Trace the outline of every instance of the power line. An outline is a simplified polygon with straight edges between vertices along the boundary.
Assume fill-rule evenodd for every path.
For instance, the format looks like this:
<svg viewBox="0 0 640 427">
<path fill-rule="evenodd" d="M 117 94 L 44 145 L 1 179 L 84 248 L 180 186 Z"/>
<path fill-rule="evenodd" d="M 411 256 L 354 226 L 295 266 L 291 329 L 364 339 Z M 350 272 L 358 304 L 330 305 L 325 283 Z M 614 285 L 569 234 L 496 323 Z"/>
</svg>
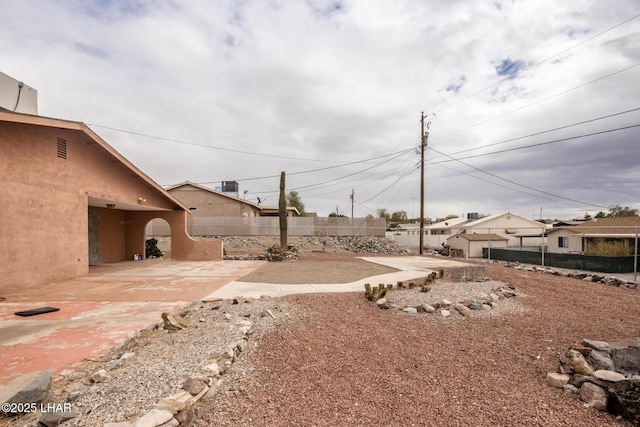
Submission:
<svg viewBox="0 0 640 427">
<path fill-rule="evenodd" d="M 481 146 L 442 155 L 447 157 L 467 152 L 498 145 L 519 140 L 552 132 L 593 122 L 625 114 L 632 112 L 639 111 L 640 107 L 628 110 L 603 116 L 567 125 L 534 133 L 497 142 L 488 144 Z"/>
<path fill-rule="evenodd" d="M 377 167 L 383 164 L 400 157 L 412 151 L 414 149 L 410 149 L 412 150 L 405 151 L 389 159 L 359 171 L 348 174 L 343 176 L 319 183 L 310 184 L 310 185 L 293 188 L 290 190 L 298 190 L 312 187 L 316 187 L 325 185 L 329 183 L 341 180 L 345 178 L 359 174 Z M 260 192 L 263 193 L 277 193 L 277 191 L 268 191 L 266 192 Z M 294 175 L 294 173 L 288 175 Z"/>
<path fill-rule="evenodd" d="M 523 72 L 536 67 L 560 55 L 565 53 L 590 41 L 629 22 L 638 18 L 640 14 L 638 14 L 614 26 L 607 29 L 584 40 L 547 58 L 532 65 L 520 69 L 508 77 L 504 78 L 499 81 L 484 88 L 448 105 L 437 111 L 439 113 L 449 108 L 477 95 L 502 83 L 515 77 Z"/>
<path fill-rule="evenodd" d="M 372 158 L 350 162 L 332 166 L 301 171 L 295 172 L 287 173 L 287 176 L 297 175 L 322 171 L 368 162 L 382 158 L 396 155 L 397 154 L 404 154 L 410 152 L 414 150 L 414 147 L 396 152 L 378 156 Z M 268 175 L 270 176 L 265 176 L 249 178 L 235 179 L 237 181 L 251 181 L 258 180 L 275 178 L 279 178 L 280 175 Z M 202 184 L 208 184 L 220 182 L 219 180 L 215 181 L 199 182 Z"/>
<path fill-rule="evenodd" d="M 336 163 L 336 161 L 328 160 L 323 160 L 274 155 L 227 148 L 223 147 L 213 146 L 186 141 L 163 137 L 146 134 L 138 132 L 120 129 L 96 124 L 88 124 L 92 126 L 110 130 L 158 140 L 182 144 L 211 149 L 222 151 L 265 157 L 292 160 L 308 161 L 332 163 Z"/>
<path fill-rule="evenodd" d="M 480 157 L 507 152 L 514 151 L 540 146 L 571 140 L 613 132 L 623 130 L 640 127 L 639 123 L 634 125 L 626 126 L 617 128 L 570 137 L 564 138 L 533 144 L 491 152 L 463 157 L 451 160 L 444 160 L 436 162 L 429 162 L 429 164 L 436 165 L 434 164 L 448 163 L 454 161 L 465 160 L 467 159 Z M 429 149 L 434 150 L 431 147 Z"/>
<path fill-rule="evenodd" d="M 515 185 L 521 187 L 537 192 L 551 196 L 557 198 L 581 204 L 582 206 L 587 205 L 598 207 L 606 207 L 604 206 L 578 200 L 558 195 L 531 187 L 506 178 L 501 177 L 497 175 L 487 171 L 471 165 L 460 160 L 454 158 L 449 155 L 442 153 L 438 151 L 433 148 L 429 148 L 436 152 L 462 164 L 468 167 L 498 179 Z M 524 192 L 526 194 L 532 194 Z M 513 190 L 520 191 L 515 189 Z"/>
<path fill-rule="evenodd" d="M 506 112 L 485 120 L 481 121 L 462 129 L 450 133 L 435 139 L 437 141 L 444 139 L 456 134 L 496 119 L 513 113 L 530 107 L 532 106 L 572 91 L 616 75 L 634 68 L 640 66 L 640 62 L 636 64 L 614 72 L 566 90 L 562 91 L 515 109 Z"/>
</svg>

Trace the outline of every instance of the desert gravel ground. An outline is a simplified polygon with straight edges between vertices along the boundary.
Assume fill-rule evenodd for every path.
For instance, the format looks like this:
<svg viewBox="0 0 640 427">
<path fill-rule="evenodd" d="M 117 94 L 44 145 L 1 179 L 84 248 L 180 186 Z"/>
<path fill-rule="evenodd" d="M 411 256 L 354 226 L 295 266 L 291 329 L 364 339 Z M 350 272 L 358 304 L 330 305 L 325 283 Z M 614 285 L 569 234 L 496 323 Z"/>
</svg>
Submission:
<svg viewBox="0 0 640 427">
<path fill-rule="evenodd" d="M 545 374 L 558 368 L 557 354 L 566 352 L 570 346 L 584 338 L 611 341 L 640 335 L 640 292 L 535 272 L 521 271 L 494 264 L 487 266 L 488 277 L 516 287 L 521 310 L 483 318 L 443 317 L 379 309 L 359 293 L 293 296 L 285 298 L 289 319 L 259 338 L 256 346 L 236 363 L 202 419 L 197 422 L 199 426 L 594 426 L 629 425 L 626 421 L 584 406 L 577 396 L 545 385 Z"/>
</svg>

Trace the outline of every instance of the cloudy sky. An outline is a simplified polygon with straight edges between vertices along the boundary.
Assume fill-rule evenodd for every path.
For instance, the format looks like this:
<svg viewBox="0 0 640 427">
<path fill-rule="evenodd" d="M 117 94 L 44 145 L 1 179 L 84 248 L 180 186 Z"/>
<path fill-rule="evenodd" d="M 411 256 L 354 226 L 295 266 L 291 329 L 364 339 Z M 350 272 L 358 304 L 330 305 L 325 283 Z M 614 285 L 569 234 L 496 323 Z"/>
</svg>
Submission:
<svg viewBox="0 0 640 427">
<path fill-rule="evenodd" d="M 616 204 L 640 209 L 640 1 L 628 0 L 558 2 L 554 0 L 492 1 L 470 0 L 213 0 L 209 1 L 7 0 L 0 1 L 0 70 L 38 90 L 39 115 L 84 122 L 161 186 L 189 180 L 215 188 L 223 181 L 239 181 L 241 197 L 277 205 L 279 174 L 285 170 L 287 191 L 297 191 L 308 210 L 325 216 L 334 211 L 350 216 L 353 190 L 355 216 L 403 210 L 412 218 L 420 213 L 420 173 L 421 111 L 430 123 L 425 162 L 425 216 L 436 218 L 451 214 L 512 212 L 531 218 L 572 218 L 603 211 Z"/>
</svg>

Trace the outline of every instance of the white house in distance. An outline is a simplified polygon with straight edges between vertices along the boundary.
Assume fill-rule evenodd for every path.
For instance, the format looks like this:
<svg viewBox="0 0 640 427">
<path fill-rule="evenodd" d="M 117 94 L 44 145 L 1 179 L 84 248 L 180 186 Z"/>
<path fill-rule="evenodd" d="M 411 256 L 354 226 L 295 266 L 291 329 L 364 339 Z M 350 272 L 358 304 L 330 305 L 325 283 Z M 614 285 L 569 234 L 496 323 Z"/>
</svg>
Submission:
<svg viewBox="0 0 640 427">
<path fill-rule="evenodd" d="M 492 247 L 522 246 L 521 236 L 526 235 L 538 236 L 538 245 L 541 241 L 545 230 L 550 226 L 512 213 L 508 212 L 481 216 L 476 213 L 469 213 L 466 218 L 453 218 L 438 222 L 424 227 L 424 248 L 439 248 L 445 245 L 449 245 L 452 237 L 458 235 L 468 235 L 475 234 L 480 235 L 473 238 L 473 248 L 483 245 L 483 241 L 486 248 L 493 235 L 499 236 L 493 242 Z M 402 245 L 413 247 L 419 247 L 419 230 L 412 234 L 402 235 L 392 232 L 387 232 L 387 237 Z M 467 253 L 468 247 L 463 256 L 474 256 Z"/>
</svg>

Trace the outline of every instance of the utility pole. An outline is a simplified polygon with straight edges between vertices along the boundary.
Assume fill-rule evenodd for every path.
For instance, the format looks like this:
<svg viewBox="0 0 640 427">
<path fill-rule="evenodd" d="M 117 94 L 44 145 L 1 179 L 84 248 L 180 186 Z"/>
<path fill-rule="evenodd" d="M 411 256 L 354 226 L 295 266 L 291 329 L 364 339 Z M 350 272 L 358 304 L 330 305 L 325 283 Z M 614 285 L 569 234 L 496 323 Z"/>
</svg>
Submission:
<svg viewBox="0 0 640 427">
<path fill-rule="evenodd" d="M 419 244 L 419 254 L 422 255 L 424 251 L 424 183 L 424 155 L 428 141 L 428 133 L 429 132 L 425 133 L 424 112 L 421 112 L 421 176 L 420 183 L 421 183 L 420 190 L 420 218 L 419 227 L 420 231 Z"/>
<path fill-rule="evenodd" d="M 350 197 L 351 199 L 351 218 L 353 221 L 354 213 L 354 189 L 352 189 L 352 192 Z"/>
</svg>

